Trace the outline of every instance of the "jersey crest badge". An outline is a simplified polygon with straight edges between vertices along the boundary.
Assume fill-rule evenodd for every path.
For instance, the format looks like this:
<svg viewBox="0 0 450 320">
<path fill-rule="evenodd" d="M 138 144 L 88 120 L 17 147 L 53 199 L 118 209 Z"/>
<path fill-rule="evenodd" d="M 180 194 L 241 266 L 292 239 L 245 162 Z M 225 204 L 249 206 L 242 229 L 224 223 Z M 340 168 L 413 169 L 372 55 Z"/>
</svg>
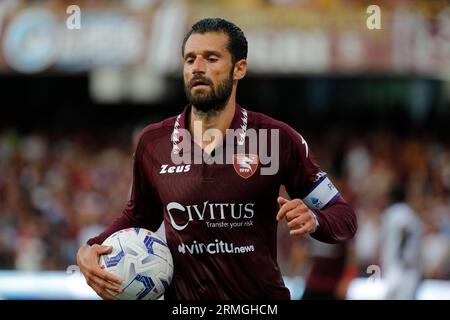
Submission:
<svg viewBox="0 0 450 320">
<path fill-rule="evenodd" d="M 252 154 L 234 154 L 233 159 L 233 166 L 237 174 L 241 177 L 245 179 L 246 179 L 252 176 L 256 171 L 258 167 L 259 163 L 258 155 Z"/>
</svg>

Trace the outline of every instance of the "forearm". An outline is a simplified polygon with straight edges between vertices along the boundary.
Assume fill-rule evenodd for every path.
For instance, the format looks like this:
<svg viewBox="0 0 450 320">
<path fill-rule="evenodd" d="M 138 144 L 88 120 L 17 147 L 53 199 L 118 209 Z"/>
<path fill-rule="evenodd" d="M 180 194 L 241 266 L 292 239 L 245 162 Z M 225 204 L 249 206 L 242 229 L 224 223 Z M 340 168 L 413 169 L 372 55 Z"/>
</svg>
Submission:
<svg viewBox="0 0 450 320">
<path fill-rule="evenodd" d="M 346 241 L 350 239 L 355 235 L 357 228 L 357 219 L 354 211 L 345 201 L 341 196 L 340 198 L 330 206 L 321 210 L 314 210 L 315 215 L 316 214 L 319 225 L 318 229 L 310 235 L 314 238 L 320 241 L 328 243 L 338 243 Z"/>
</svg>

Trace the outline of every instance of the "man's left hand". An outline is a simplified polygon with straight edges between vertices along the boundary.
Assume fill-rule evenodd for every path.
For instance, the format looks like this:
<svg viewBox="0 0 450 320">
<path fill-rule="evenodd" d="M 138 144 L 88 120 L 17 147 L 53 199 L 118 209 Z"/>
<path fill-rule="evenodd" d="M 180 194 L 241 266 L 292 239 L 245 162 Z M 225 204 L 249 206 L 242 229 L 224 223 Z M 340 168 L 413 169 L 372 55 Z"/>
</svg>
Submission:
<svg viewBox="0 0 450 320">
<path fill-rule="evenodd" d="M 288 227 L 290 230 L 290 235 L 297 236 L 303 236 L 315 232 L 317 228 L 317 221 L 311 211 L 304 203 L 301 199 L 288 200 L 279 196 L 277 200 L 280 206 L 280 209 L 277 214 L 276 219 L 279 221 L 285 218 L 287 222 Z"/>
</svg>

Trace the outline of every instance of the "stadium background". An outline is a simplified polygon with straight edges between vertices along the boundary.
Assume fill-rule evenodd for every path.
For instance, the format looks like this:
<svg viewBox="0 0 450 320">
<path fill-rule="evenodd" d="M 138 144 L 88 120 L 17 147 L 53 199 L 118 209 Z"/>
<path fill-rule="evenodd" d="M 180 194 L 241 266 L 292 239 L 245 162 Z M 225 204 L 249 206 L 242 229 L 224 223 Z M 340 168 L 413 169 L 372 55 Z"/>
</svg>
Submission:
<svg viewBox="0 0 450 320">
<path fill-rule="evenodd" d="M 249 109 L 265 113 L 286 122 L 300 131 L 345 198 L 355 207 L 359 222 L 358 235 L 347 247 L 338 296 L 342 298 L 384 298 L 380 287 L 370 287 L 368 266 L 379 266 L 383 240 L 381 231 L 383 210 L 392 203 L 389 196 L 400 184 L 412 192 L 420 207 L 419 215 L 423 225 L 420 262 L 424 279 L 415 298 L 449 298 L 450 258 L 450 55 L 450 3 L 446 1 L 255 0 L 209 1 L 204 0 L 176 1 L 141 0 L 105 1 L 35 1 L 5 0 L 0 3 L 0 90 L 1 94 L 0 141 L 0 299 L 96 298 L 74 270 L 76 250 L 86 239 L 102 230 L 125 206 L 131 181 L 131 161 L 136 136 L 146 124 L 177 114 L 186 103 L 181 76 L 180 43 L 189 26 L 199 18 L 220 16 L 241 25 L 249 40 L 249 75 L 239 84 L 238 102 Z M 310 239 L 292 240 L 281 225 L 279 231 L 279 262 L 294 298 L 300 297 L 317 248 Z M 367 28 L 367 7 L 373 3 L 381 8 L 381 30 Z M 71 4 L 81 8 L 81 29 L 70 29 L 67 22 L 75 11 L 66 11 Z"/>
</svg>

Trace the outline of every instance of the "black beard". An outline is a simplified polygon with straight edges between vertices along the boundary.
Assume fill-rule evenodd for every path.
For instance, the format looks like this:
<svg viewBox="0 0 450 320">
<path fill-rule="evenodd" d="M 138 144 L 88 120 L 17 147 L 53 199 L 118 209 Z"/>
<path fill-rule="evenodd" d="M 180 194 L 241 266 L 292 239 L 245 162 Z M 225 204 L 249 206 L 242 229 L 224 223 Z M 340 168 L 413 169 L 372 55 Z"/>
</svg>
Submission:
<svg viewBox="0 0 450 320">
<path fill-rule="evenodd" d="M 216 90 L 212 82 L 208 79 L 200 76 L 194 77 L 191 81 L 191 83 L 185 84 L 184 89 L 188 100 L 196 109 L 205 113 L 214 112 L 223 110 L 229 99 L 232 91 L 233 81 L 233 75 L 234 74 L 230 73 L 229 77 L 218 84 Z M 192 84 L 192 80 L 202 80 L 210 86 L 210 91 L 206 93 L 191 94 Z"/>
</svg>

